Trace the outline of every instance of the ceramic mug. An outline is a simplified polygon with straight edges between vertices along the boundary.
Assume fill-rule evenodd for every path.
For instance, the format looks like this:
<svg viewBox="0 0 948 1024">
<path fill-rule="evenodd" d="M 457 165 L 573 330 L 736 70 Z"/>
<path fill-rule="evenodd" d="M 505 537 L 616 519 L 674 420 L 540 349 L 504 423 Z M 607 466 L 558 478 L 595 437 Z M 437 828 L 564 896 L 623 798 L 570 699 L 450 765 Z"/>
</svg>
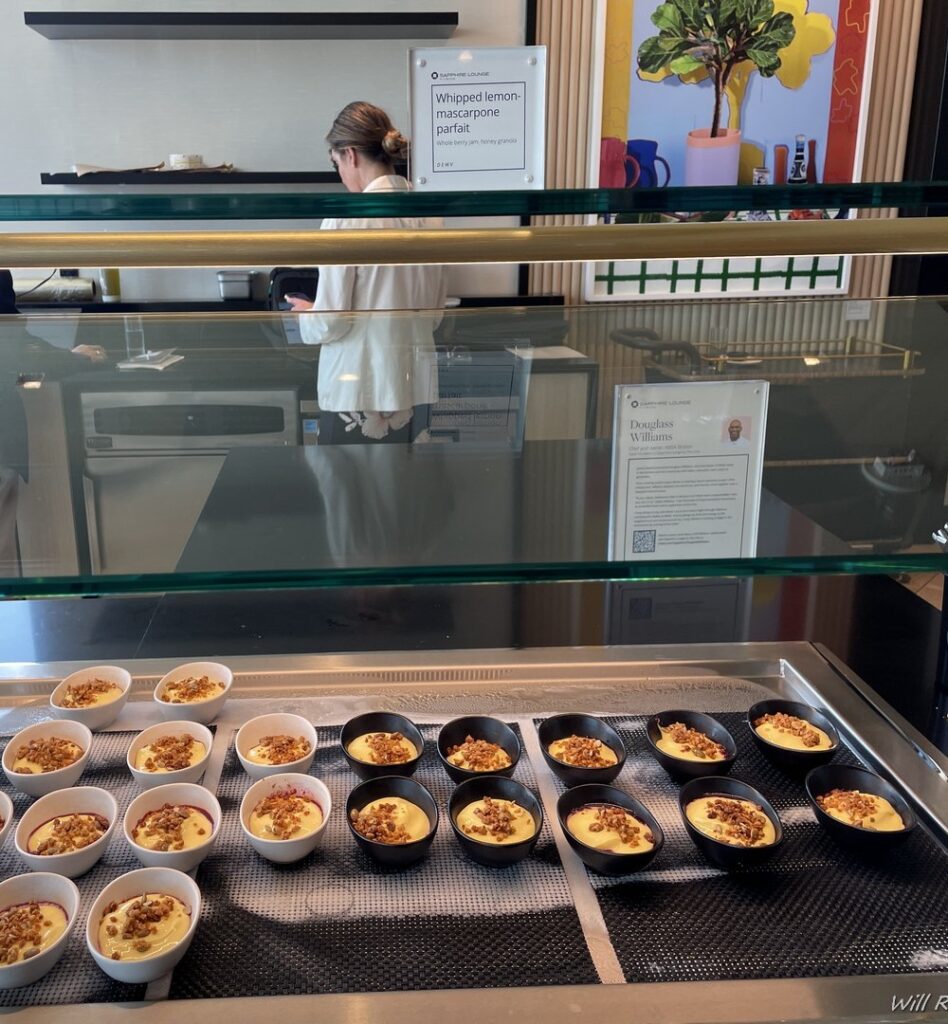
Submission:
<svg viewBox="0 0 948 1024">
<path fill-rule="evenodd" d="M 626 147 L 626 155 L 640 168 L 636 181 L 627 181 L 626 186 L 632 188 L 637 184 L 643 187 L 667 187 L 671 178 L 671 171 L 668 162 L 662 157 L 658 155 L 658 144 L 655 140 L 638 139 L 628 140 Z M 665 175 L 665 180 L 659 184 L 657 164 L 661 164 L 664 169 Z"/>
<path fill-rule="evenodd" d="M 609 137 L 601 139 L 599 188 L 618 188 L 635 187 L 640 180 L 641 169 L 635 157 L 627 153 L 625 143 L 620 138 Z"/>
</svg>

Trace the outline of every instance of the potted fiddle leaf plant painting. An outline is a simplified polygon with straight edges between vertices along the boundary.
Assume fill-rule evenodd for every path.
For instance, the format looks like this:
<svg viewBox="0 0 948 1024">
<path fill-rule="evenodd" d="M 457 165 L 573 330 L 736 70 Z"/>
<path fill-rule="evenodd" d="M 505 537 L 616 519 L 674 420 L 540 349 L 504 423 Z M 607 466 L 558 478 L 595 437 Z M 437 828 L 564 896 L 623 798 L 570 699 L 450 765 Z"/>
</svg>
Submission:
<svg viewBox="0 0 948 1024">
<path fill-rule="evenodd" d="M 774 0 L 667 0 L 657 7 L 651 19 L 660 33 L 645 40 L 638 50 L 637 60 L 640 71 L 652 79 L 672 74 L 690 83 L 710 79 L 714 89 L 714 107 L 710 127 L 693 130 L 688 134 L 686 156 L 686 185 L 735 185 L 738 179 L 741 139 L 741 131 L 722 126 L 723 103 L 727 86 L 736 68 L 750 62 L 764 78 L 772 78 L 781 67 L 780 52 L 794 40 L 795 32 L 792 14 L 775 11 Z"/>
</svg>

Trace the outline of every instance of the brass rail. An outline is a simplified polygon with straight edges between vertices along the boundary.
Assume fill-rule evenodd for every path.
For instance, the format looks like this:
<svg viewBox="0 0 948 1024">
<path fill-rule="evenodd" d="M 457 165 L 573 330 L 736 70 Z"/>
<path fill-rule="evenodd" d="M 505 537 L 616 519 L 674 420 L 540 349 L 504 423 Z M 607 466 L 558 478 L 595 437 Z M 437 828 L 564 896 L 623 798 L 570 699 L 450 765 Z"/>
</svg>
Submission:
<svg viewBox="0 0 948 1024">
<path fill-rule="evenodd" d="M 939 218 L 905 218 L 896 220 L 870 220 L 611 225 L 494 229 L 287 231 L 221 231 L 27 233 L 0 234 L 0 266 L 14 268 L 45 266 L 190 266 L 325 265 L 519 263 L 658 259 L 948 253 L 948 222 Z"/>
</svg>

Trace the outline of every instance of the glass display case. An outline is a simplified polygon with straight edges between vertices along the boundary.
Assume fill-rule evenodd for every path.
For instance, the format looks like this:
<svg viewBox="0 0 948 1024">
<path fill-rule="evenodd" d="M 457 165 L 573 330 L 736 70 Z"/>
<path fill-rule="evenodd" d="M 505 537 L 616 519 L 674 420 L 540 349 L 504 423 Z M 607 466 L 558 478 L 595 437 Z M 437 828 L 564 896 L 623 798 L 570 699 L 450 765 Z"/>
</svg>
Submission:
<svg viewBox="0 0 948 1024">
<path fill-rule="evenodd" d="M 948 758 L 830 650 L 807 642 L 683 643 L 654 644 L 506 649 L 508 605 L 477 602 L 482 650 L 413 651 L 396 639 L 387 652 L 221 654 L 212 635 L 188 674 L 227 685 L 226 700 L 212 721 L 202 782 L 221 810 L 206 858 L 192 870 L 204 900 L 191 946 L 171 972 L 116 981 L 92 961 L 83 932 L 98 893 L 142 860 L 128 818 L 79 882 L 79 910 L 61 962 L 34 984 L 0 992 L 22 1019 L 78 1019 L 92 1002 L 103 1021 L 125 1021 L 134 1010 L 164 1020 L 193 1008 L 215 1021 L 274 1011 L 289 1020 L 395 1020 L 463 1013 L 560 1021 L 588 1015 L 680 1021 L 859 1020 L 944 1010 L 948 938 Z M 741 584 L 744 579 L 948 572 L 948 553 L 935 535 L 948 519 L 948 350 L 945 300 L 767 294 L 724 301 L 673 295 L 634 303 L 464 308 L 332 313 L 333 330 L 382 336 L 435 390 L 414 409 L 410 443 L 329 443 L 327 387 L 303 312 L 156 314 L 36 312 L 0 318 L 0 481 L 18 528 L 0 539 L 0 594 L 11 599 L 198 593 L 212 603 L 247 590 L 262 609 L 279 594 L 389 587 L 404 595 L 429 587 L 482 595 L 488 586 L 607 584 L 620 617 L 637 614 L 631 583 Z M 130 266 L 272 264 L 436 263 L 748 257 L 946 251 L 931 220 L 714 224 L 607 223 L 649 213 L 813 206 L 919 206 L 945 202 L 945 186 L 902 185 L 400 196 L 2 197 L 0 215 L 23 220 L 274 217 L 337 213 L 584 215 L 600 222 L 563 228 L 449 229 L 429 234 L 258 232 L 12 234 L 0 239 L 1 263 Z M 736 552 L 707 538 L 676 556 L 610 558 L 610 538 L 624 507 L 617 492 L 617 389 L 634 401 L 658 388 L 675 397 L 710 394 L 714 473 L 756 457 L 761 475 L 754 550 Z M 734 770 L 705 793 L 725 799 L 733 779 L 752 785 L 782 826 L 769 858 L 725 871 L 688 832 L 689 789 L 655 757 L 653 719 L 672 708 L 714 716 L 734 745 Z M 322 782 L 320 845 L 293 865 L 274 865 L 250 844 L 250 778 L 237 730 L 276 712 L 314 725 L 315 758 L 302 775 Z M 511 727 L 511 777 L 535 798 L 531 847 L 517 864 L 488 868 L 472 859 L 442 729 L 457 716 L 489 716 Z M 416 793 L 399 782 L 365 790 L 339 732 L 354 716 L 377 711 L 406 717 L 419 730 L 422 756 L 413 777 L 432 799 L 420 859 L 399 871 L 359 844 L 357 826 L 370 798 Z M 854 828 L 840 841 L 823 819 L 815 760 L 788 764 L 759 740 L 753 705 L 791 700 L 825 715 L 836 768 L 864 766 L 886 782 L 904 813 L 901 845 L 875 848 L 882 833 Z M 568 824 L 572 787 L 545 743 L 557 715 L 577 715 L 562 736 L 600 730 L 616 746 L 618 794 L 590 790 L 587 806 L 632 797 L 644 804 L 656 859 L 597 874 Z M 165 674 L 192 657 L 120 658 L 131 677 L 119 713 L 84 742 L 90 757 L 79 783 L 111 792 L 116 823 L 141 791 L 130 768 L 137 735 L 176 712 L 162 701 Z M 60 722 L 49 695 L 69 672 L 93 667 L 80 654 L 56 663 L 5 662 L 0 668 L 3 736 Z M 688 483 L 657 495 L 668 521 L 697 533 Z M 730 396 L 767 383 L 766 434 L 736 411 Z M 30 805 L 9 753 L 4 755 L 15 830 Z M 21 872 L 21 829 L 0 850 L 2 878 Z M 705 495 L 703 516 L 724 516 L 723 484 Z M 756 455 L 726 450 L 735 418 Z M 398 718 L 365 727 L 398 732 Z M 74 811 L 93 798 L 77 788 Z"/>
</svg>

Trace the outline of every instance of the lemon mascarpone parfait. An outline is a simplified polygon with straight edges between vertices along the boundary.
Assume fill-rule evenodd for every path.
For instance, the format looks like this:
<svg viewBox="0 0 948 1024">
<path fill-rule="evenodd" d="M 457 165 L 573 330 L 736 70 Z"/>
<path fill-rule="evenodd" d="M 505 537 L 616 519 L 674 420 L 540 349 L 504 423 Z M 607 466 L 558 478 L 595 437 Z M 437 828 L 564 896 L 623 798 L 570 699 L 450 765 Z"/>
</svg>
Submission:
<svg viewBox="0 0 948 1024">
<path fill-rule="evenodd" d="M 801 718 L 784 713 L 764 714 L 754 721 L 754 729 L 757 734 L 774 745 L 793 750 L 806 751 L 815 751 L 831 749 L 835 744 L 826 732 Z"/>
<path fill-rule="evenodd" d="M 93 707 L 109 703 L 121 697 L 123 692 L 122 688 L 115 683 L 107 680 L 94 679 L 67 686 L 59 702 L 61 707 L 68 709 L 80 709 Z"/>
<path fill-rule="evenodd" d="M 201 761 L 206 753 L 206 745 L 192 736 L 185 734 L 178 736 L 169 734 L 155 739 L 152 743 L 142 747 L 136 752 L 134 765 L 137 770 L 158 773 L 166 773 L 185 769 Z"/>
<path fill-rule="evenodd" d="M 305 737 L 294 737 L 287 735 L 272 735 L 264 737 L 247 752 L 246 759 L 254 763 L 265 765 L 283 765 L 292 763 L 301 759 L 310 753 L 311 745 Z"/>
<path fill-rule="evenodd" d="M 375 732 L 365 734 L 355 738 L 346 747 L 347 753 L 357 760 L 377 765 L 402 764 L 415 759 L 419 753 L 414 743 L 398 732 Z"/>
<path fill-rule="evenodd" d="M 582 843 L 592 848 L 606 853 L 621 854 L 638 854 L 654 849 L 655 843 L 654 836 L 648 827 L 623 807 L 613 804 L 590 804 L 577 808 L 567 816 L 566 825 L 570 833 Z"/>
<path fill-rule="evenodd" d="M 463 743 L 448 748 L 447 759 L 451 764 L 466 770 L 476 772 L 490 772 L 503 770 L 511 766 L 512 760 L 505 750 L 500 745 L 484 740 L 476 739 L 468 734 Z"/>
<path fill-rule="evenodd" d="M 604 768 L 618 764 L 618 756 L 612 749 L 597 739 L 573 735 L 552 741 L 547 748 L 549 755 L 557 760 L 576 767 L 587 768 Z"/>
<path fill-rule="evenodd" d="M 8 965 L 30 959 L 52 946 L 64 933 L 68 925 L 68 918 L 64 909 L 57 904 L 49 902 L 31 902 L 0 909 L 0 965 Z"/>
<path fill-rule="evenodd" d="M 772 822 L 759 806 L 747 800 L 714 795 L 696 799 L 688 803 L 685 810 L 688 821 L 701 833 L 726 844 L 741 847 L 758 847 L 769 846 L 776 842 L 776 831 Z"/>
<path fill-rule="evenodd" d="M 262 839 L 275 840 L 299 839 L 318 830 L 324 821 L 321 806 L 308 794 L 293 787 L 270 794 L 255 805 L 249 816 L 248 828 L 252 835 Z"/>
<path fill-rule="evenodd" d="M 665 754 L 688 761 L 721 761 L 727 758 L 726 748 L 698 730 L 690 728 L 679 721 L 666 726 L 660 725 L 661 737 L 655 745 Z"/>
<path fill-rule="evenodd" d="M 77 743 L 55 736 L 35 738 L 21 744 L 14 752 L 12 772 L 24 774 L 40 774 L 65 768 L 74 763 L 83 755 L 83 750 Z"/>
<path fill-rule="evenodd" d="M 199 808 L 188 805 L 173 805 L 165 802 L 161 807 L 146 813 L 131 830 L 131 837 L 137 845 L 150 850 L 163 851 L 177 851 L 196 848 L 207 842 L 213 831 L 213 823 L 209 815 Z"/>
<path fill-rule="evenodd" d="M 225 683 L 213 680 L 207 674 L 198 677 L 190 676 L 166 683 L 159 696 L 160 700 L 166 703 L 177 704 L 199 703 L 218 697 L 225 689 Z"/>
<path fill-rule="evenodd" d="M 888 800 L 881 796 L 853 790 L 835 789 L 816 798 L 819 807 L 828 815 L 848 825 L 876 831 L 902 831 L 906 826 L 901 816 Z"/>
<path fill-rule="evenodd" d="M 94 813 L 76 812 L 57 816 L 39 826 L 30 833 L 27 842 L 27 849 L 29 853 L 45 856 L 59 855 L 75 852 L 89 846 L 108 832 L 109 822 L 104 816 Z"/>
<path fill-rule="evenodd" d="M 350 813 L 350 820 L 355 831 L 364 838 L 389 845 L 401 845 L 425 838 L 431 830 L 431 823 L 425 812 L 415 804 L 402 798 L 393 796 L 375 800 L 368 804 L 360 811 L 353 809 Z"/>
<path fill-rule="evenodd" d="M 159 893 L 145 893 L 121 902 L 113 902 L 108 905 L 99 924 L 97 936 L 100 952 L 114 960 L 137 961 L 160 955 L 168 951 L 184 938 L 190 927 L 191 920 L 188 908 L 176 897 Z"/>
<path fill-rule="evenodd" d="M 483 843 L 507 845 L 525 841 L 533 837 L 537 830 L 536 822 L 529 812 L 514 801 L 486 796 L 461 808 L 456 819 L 457 827 L 469 838 Z"/>
</svg>

